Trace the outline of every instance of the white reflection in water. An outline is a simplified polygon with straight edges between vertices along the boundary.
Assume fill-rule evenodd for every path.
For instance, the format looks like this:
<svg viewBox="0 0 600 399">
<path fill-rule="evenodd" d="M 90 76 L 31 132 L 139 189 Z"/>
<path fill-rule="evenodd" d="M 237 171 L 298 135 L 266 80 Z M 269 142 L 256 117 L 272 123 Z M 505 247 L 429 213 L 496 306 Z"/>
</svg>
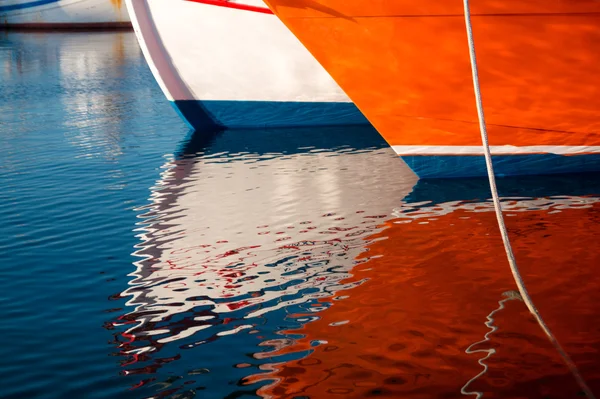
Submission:
<svg viewBox="0 0 600 399">
<path fill-rule="evenodd" d="M 102 156 L 112 158 L 122 155 L 121 134 L 128 129 L 123 127 L 143 107 L 147 107 L 147 99 L 155 88 L 133 32 L 12 32 L 0 34 L 0 63 L 4 66 L 0 71 L 1 87 L 4 101 L 0 101 L 0 112 L 7 116 L 7 120 L 21 120 L 8 130 L 24 129 L 27 124 L 36 124 L 31 128 L 58 131 L 80 150 L 80 157 Z M 145 73 L 148 84 L 135 86 Z M 37 101 L 31 102 L 32 95 Z"/>
<path fill-rule="evenodd" d="M 131 286 L 122 294 L 132 297 L 127 304 L 136 308 L 124 318 L 136 324 L 126 332 L 131 336 L 156 336 L 147 346 L 130 348 L 133 353 L 153 351 L 155 346 L 189 337 L 231 318 L 240 321 L 215 331 L 215 336 L 223 336 L 254 328 L 258 318 L 270 318 L 274 311 L 310 303 L 350 286 L 342 283 L 356 264 L 366 259 L 356 259 L 365 251 L 372 235 L 382 230 L 382 224 L 390 218 L 394 205 L 410 192 L 417 179 L 404 162 L 387 149 L 346 150 L 327 150 L 290 154 L 214 154 L 169 162 L 153 194 L 153 204 L 143 216 L 147 225 L 142 228 L 142 242 L 134 255 L 145 258 L 137 263 Z M 184 323 L 169 322 L 184 314 L 196 315 Z"/>
</svg>

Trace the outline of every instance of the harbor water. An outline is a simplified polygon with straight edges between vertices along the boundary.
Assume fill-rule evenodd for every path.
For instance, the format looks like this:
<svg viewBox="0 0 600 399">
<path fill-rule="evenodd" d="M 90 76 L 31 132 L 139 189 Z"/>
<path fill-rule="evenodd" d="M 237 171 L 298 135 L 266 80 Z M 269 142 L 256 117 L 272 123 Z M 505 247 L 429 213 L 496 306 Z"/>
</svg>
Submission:
<svg viewBox="0 0 600 399">
<path fill-rule="evenodd" d="M 166 398 L 563 398 L 582 397 L 582 388 L 522 302 L 510 271 L 498 229 L 486 179 L 419 180 L 370 126 L 192 132 L 173 110 L 155 82 L 132 32 L 25 33 L 1 32 L 0 37 L 0 297 L 0 399 L 122 398 L 127 399 Z M 540 312 L 594 393 L 600 396 L 600 242 L 600 179 L 594 175 L 506 178 L 498 181 L 511 241 L 526 284 Z"/>
</svg>

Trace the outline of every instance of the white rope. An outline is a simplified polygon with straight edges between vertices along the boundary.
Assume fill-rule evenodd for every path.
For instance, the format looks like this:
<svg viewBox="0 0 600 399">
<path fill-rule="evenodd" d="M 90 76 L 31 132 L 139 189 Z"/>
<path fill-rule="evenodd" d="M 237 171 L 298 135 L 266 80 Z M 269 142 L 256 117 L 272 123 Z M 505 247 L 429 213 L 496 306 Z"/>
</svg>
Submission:
<svg viewBox="0 0 600 399">
<path fill-rule="evenodd" d="M 561 346 L 556 338 L 543 320 L 527 291 L 519 271 L 512 249 L 503 217 L 501 204 L 498 195 L 490 150 L 488 140 L 484 113 L 479 82 L 477 63 L 472 28 L 470 12 L 469 0 L 463 0 L 465 21 L 469 48 L 473 82 L 480 130 L 491 192 L 498 224 L 506 253 L 512 274 L 522 298 L 527 307 L 562 358 L 575 378 L 577 382 L 588 398 L 595 399 L 594 395 L 583 379 L 575 364 Z"/>
</svg>

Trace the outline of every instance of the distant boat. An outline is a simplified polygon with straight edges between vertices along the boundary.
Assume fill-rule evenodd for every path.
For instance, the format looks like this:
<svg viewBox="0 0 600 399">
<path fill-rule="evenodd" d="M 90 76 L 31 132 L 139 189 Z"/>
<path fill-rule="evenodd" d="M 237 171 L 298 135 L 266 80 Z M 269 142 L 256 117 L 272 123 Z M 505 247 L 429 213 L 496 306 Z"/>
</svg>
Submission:
<svg viewBox="0 0 600 399">
<path fill-rule="evenodd" d="M 486 173 L 476 110 L 462 1 L 436 0 L 411 1 L 317 0 L 265 0 L 279 17 L 328 71 L 394 149 L 421 178 L 480 176 Z M 472 0 L 472 22 L 483 99 L 492 154 L 496 155 L 496 172 L 503 175 L 566 173 L 600 170 L 600 76 L 597 72 L 600 56 L 597 46 L 600 41 L 600 2 L 595 0 L 557 1 L 536 0 L 519 1 Z"/>
<path fill-rule="evenodd" d="M 49 29 L 66 29 L 131 28 L 131 23 L 126 8 L 121 0 L 5 0 L 0 3 L 0 28 Z"/>
<path fill-rule="evenodd" d="M 369 123 L 329 75 L 302 45 L 268 9 L 261 0 L 248 0 L 244 2 L 220 0 L 125 0 L 137 37 L 150 67 L 163 92 L 183 118 L 194 129 L 278 127 L 341 125 Z"/>
</svg>

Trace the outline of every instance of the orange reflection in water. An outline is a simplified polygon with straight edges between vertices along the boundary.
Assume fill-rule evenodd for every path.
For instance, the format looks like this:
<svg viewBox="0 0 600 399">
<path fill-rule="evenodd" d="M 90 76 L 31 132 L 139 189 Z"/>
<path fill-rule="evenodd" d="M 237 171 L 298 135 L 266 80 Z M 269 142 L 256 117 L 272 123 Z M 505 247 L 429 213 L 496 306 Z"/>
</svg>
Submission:
<svg viewBox="0 0 600 399">
<path fill-rule="evenodd" d="M 479 349 L 496 350 L 486 362 L 489 371 L 464 388 L 466 392 L 482 392 L 487 397 L 565 398 L 578 396 L 578 387 L 565 366 L 521 301 L 509 300 L 493 316 L 496 331 L 489 335 L 490 340 L 473 346 L 471 354 L 464 352 L 469 346 L 482 340 L 490 328 L 486 327 L 487 316 L 498 308 L 504 292 L 516 289 L 505 256 L 490 203 L 455 203 L 417 208 L 415 212 L 397 211 L 397 219 L 386 222 L 387 229 L 377 235 L 388 239 L 373 243 L 364 255 L 373 259 L 357 267 L 348 282 L 367 278 L 368 282 L 336 295 L 348 296 L 320 300 L 334 303 L 317 320 L 289 333 L 300 333 L 305 337 L 271 354 L 275 362 L 269 366 L 270 373 L 252 377 L 249 381 L 272 379 L 272 383 L 260 390 L 264 398 L 394 397 L 413 398 L 462 397 L 461 387 L 484 370 L 478 361 L 487 355 Z M 505 202 L 507 221 L 518 262 L 530 293 L 547 322 L 580 369 L 593 391 L 600 392 L 600 372 L 597 356 L 600 345 L 600 327 L 594 318 L 600 310 L 599 277 L 595 265 L 599 264 L 600 205 L 595 197 L 554 197 Z M 308 349 L 314 352 L 300 360 L 277 364 L 277 356 Z"/>
</svg>

